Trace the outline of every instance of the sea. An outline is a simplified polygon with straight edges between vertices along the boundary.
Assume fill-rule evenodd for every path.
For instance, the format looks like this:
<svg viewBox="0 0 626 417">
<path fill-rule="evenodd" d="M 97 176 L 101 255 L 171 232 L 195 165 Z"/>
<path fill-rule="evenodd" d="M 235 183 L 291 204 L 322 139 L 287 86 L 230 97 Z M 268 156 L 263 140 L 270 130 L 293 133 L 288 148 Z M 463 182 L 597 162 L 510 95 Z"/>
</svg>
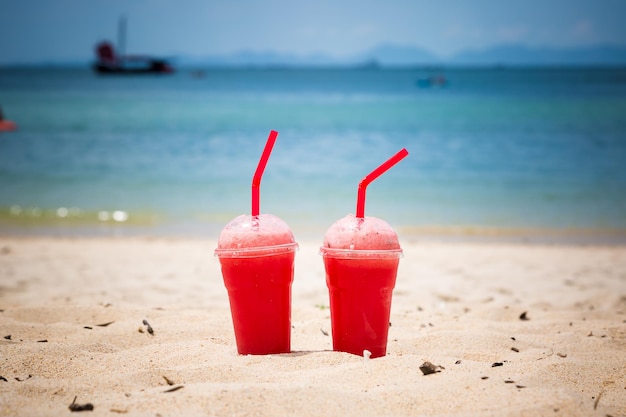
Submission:
<svg viewBox="0 0 626 417">
<path fill-rule="evenodd" d="M 214 238 L 232 218 L 251 211 L 251 180 L 271 129 L 279 133 L 260 185 L 260 212 L 276 214 L 289 224 L 297 239 L 320 240 L 333 222 L 355 210 L 358 185 L 363 177 L 404 147 L 410 154 L 367 187 L 365 215 L 383 218 L 406 239 L 507 239 L 626 243 L 626 68 L 523 68 L 501 67 L 479 68 L 355 68 L 233 68 L 179 69 L 172 75 L 128 76 L 97 75 L 88 68 L 0 68 L 0 105 L 6 118 L 19 125 L 15 132 L 0 132 L 0 235 L 54 236 L 133 236 Z"/>
</svg>

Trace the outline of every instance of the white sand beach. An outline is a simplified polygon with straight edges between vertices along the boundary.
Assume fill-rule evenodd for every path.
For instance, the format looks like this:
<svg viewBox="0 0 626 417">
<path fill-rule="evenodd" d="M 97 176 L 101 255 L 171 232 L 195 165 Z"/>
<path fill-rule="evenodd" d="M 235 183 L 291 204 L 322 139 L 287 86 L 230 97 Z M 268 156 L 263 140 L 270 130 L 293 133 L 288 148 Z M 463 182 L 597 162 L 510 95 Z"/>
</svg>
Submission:
<svg viewBox="0 0 626 417">
<path fill-rule="evenodd" d="M 402 242 L 404 250 L 394 294 L 387 356 L 373 360 L 332 351 L 329 305 L 318 241 L 301 242 L 296 258 L 292 305 L 292 354 L 245 357 L 237 354 L 227 298 L 217 259 L 213 255 L 216 241 L 136 238 L 53 238 L 1 237 L 0 250 L 0 416 L 70 415 L 69 404 L 94 406 L 82 415 L 112 416 L 504 416 L 626 416 L 626 247 L 490 243 Z M 419 369 L 426 360 L 441 367 L 439 372 L 425 375 Z"/>
</svg>

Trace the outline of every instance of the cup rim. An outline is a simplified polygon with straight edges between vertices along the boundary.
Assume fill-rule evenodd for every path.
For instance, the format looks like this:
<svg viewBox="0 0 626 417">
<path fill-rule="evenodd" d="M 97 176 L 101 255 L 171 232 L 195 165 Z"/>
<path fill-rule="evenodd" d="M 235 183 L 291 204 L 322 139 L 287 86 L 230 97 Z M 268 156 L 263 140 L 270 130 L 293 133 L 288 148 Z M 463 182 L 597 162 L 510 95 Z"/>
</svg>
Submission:
<svg viewBox="0 0 626 417">
<path fill-rule="evenodd" d="M 231 248 L 216 248 L 214 251 L 214 256 L 221 258 L 253 258 L 267 256 L 273 256 L 283 254 L 287 252 L 294 252 L 299 249 L 299 245 L 295 242 L 285 244 L 266 246 Z"/>
<path fill-rule="evenodd" d="M 348 249 L 332 248 L 325 246 L 321 246 L 319 254 L 326 257 L 341 258 L 352 259 L 375 258 L 401 258 L 403 255 L 403 251 L 401 248 L 397 249 L 383 249 L 379 250 L 361 249 Z"/>
</svg>

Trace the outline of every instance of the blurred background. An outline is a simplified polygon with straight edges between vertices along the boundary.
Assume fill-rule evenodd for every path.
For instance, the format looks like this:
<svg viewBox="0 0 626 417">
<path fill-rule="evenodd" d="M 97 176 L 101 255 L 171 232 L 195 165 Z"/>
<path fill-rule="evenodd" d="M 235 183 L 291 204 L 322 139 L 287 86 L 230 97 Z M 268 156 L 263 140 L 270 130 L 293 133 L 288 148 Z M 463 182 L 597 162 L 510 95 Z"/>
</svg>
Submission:
<svg viewBox="0 0 626 417">
<path fill-rule="evenodd" d="M 355 210 L 357 185 L 364 176 L 404 146 L 411 154 L 369 187 L 365 214 L 383 218 L 406 237 L 547 239 L 626 242 L 626 26 L 626 3 L 619 1 L 531 1 L 511 3 L 492 0 L 294 2 L 285 0 L 220 2 L 195 0 L 21 1 L 0 0 L 0 231 L 4 234 L 49 235 L 126 235 L 214 237 L 229 220 L 250 210 L 250 182 L 269 132 L 280 132 L 261 185 L 261 211 L 278 215 L 291 226 L 297 239 L 319 239 L 334 221 Z"/>
</svg>

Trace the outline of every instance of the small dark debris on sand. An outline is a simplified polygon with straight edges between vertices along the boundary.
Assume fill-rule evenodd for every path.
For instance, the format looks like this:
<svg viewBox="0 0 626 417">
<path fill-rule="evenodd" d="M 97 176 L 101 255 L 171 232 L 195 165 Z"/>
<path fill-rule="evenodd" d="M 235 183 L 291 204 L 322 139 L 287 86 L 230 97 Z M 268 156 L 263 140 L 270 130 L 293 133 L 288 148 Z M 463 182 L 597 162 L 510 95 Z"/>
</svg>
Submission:
<svg viewBox="0 0 626 417">
<path fill-rule="evenodd" d="M 91 330 L 94 329 L 90 326 L 85 326 L 82 328 Z"/>
<path fill-rule="evenodd" d="M 524 321 L 531 320 L 527 317 L 527 313 L 525 310 L 519 317 L 520 320 Z"/>
<path fill-rule="evenodd" d="M 5 382 L 9 382 L 8 381 L 5 377 L 1 376 L 0 375 L 0 380 Z"/>
<path fill-rule="evenodd" d="M 519 349 L 515 347 L 511 347 L 511 350 L 515 352 L 519 353 Z"/>
<path fill-rule="evenodd" d="M 12 336 L 11 335 L 7 335 L 3 337 L 5 338 L 3 339 L 10 340 L 11 340 Z"/>
<path fill-rule="evenodd" d="M 77 396 L 75 396 L 73 401 L 68 407 L 70 411 L 74 412 L 89 411 L 93 411 L 94 407 L 92 403 L 78 404 L 76 402 Z"/>
<path fill-rule="evenodd" d="M 503 362 L 495 362 L 490 366 L 492 367 L 496 367 L 503 366 Z"/>
<path fill-rule="evenodd" d="M 601 391 L 598 395 L 596 399 L 595 400 L 593 409 L 596 410 L 599 403 L 600 399 L 604 392 L 605 391 Z"/>
<path fill-rule="evenodd" d="M 328 336 L 329 335 L 328 332 L 323 329 L 320 329 L 320 330 L 324 336 Z"/>
<path fill-rule="evenodd" d="M 437 365 L 435 365 L 428 361 L 426 361 L 421 365 L 419 369 L 421 370 L 424 375 L 427 375 L 439 372 L 441 372 L 441 370 L 445 369 L 444 367 Z"/>
<path fill-rule="evenodd" d="M 31 376 L 33 375 L 29 374 L 28 377 L 24 378 L 15 377 L 15 380 L 19 382 L 23 382 L 33 377 Z"/>
<path fill-rule="evenodd" d="M 486 376 L 482 376 L 481 379 L 484 380 L 488 379 L 490 377 Z"/>
<path fill-rule="evenodd" d="M 41 340 L 37 340 L 38 343 L 47 343 L 48 341 L 47 339 L 43 339 Z"/>
<path fill-rule="evenodd" d="M 457 364 L 461 364 L 461 360 L 458 360 L 454 363 Z"/>
<path fill-rule="evenodd" d="M 510 380 L 505 380 L 504 383 L 511 384 L 515 382 L 516 381 Z"/>
<path fill-rule="evenodd" d="M 150 335 L 154 335 L 154 331 L 153 329 L 146 319 L 145 318 L 142 322 L 144 326 L 145 325 L 147 330 Z"/>
<path fill-rule="evenodd" d="M 114 323 L 114 321 L 112 321 L 108 322 L 99 324 L 96 324 L 96 326 L 101 327 L 106 327 Z"/>
<path fill-rule="evenodd" d="M 162 392 L 167 393 L 174 392 L 183 388 L 184 388 L 184 385 L 179 385 L 164 391 Z"/>
<path fill-rule="evenodd" d="M 165 376 L 163 376 L 163 377 L 167 384 L 171 386 L 174 385 L 174 382 L 167 377 Z"/>
</svg>

